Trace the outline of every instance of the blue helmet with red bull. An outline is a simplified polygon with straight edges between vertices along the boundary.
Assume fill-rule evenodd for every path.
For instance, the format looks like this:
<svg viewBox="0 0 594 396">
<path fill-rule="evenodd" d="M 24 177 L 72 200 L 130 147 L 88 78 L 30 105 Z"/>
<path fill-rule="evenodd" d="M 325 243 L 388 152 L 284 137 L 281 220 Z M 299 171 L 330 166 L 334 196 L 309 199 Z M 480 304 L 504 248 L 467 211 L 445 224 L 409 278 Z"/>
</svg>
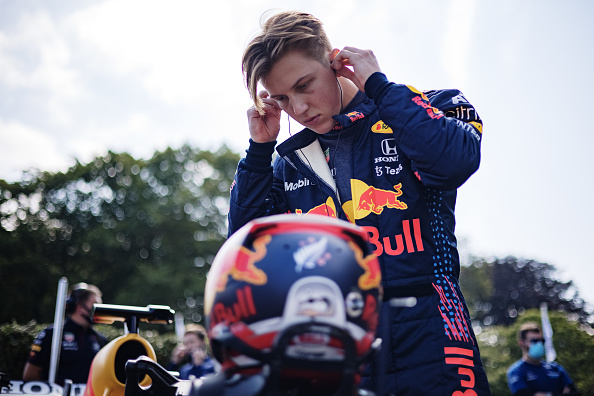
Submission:
<svg viewBox="0 0 594 396">
<path fill-rule="evenodd" d="M 214 355 L 226 373 L 243 372 L 249 369 L 266 369 L 271 373 L 270 378 L 285 387 L 293 381 L 308 382 L 319 388 L 323 384 L 330 386 L 353 386 L 358 377 L 357 372 L 378 344 L 375 336 L 379 313 L 381 276 L 378 260 L 372 253 L 364 230 L 345 221 L 319 216 L 304 216 L 286 214 L 267 217 L 251 221 L 231 236 L 219 251 L 208 274 L 205 292 L 205 311 L 207 327 Z"/>
</svg>

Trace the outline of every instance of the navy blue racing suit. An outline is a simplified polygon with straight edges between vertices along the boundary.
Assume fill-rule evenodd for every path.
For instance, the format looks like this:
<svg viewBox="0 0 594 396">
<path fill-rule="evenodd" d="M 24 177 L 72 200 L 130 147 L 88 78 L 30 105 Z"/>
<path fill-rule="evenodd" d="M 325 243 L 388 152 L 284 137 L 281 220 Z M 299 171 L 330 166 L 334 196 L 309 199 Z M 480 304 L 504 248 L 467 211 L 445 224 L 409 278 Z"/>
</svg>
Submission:
<svg viewBox="0 0 594 396">
<path fill-rule="evenodd" d="M 105 337 L 90 327 L 84 328 L 68 318 L 64 323 L 63 330 L 59 365 L 56 376 L 56 383 L 63 385 L 65 379 L 70 379 L 76 384 L 86 384 L 92 361 L 100 349 L 108 343 Z M 54 328 L 52 324 L 39 333 L 33 343 L 28 360 L 29 363 L 44 368 L 43 374 L 47 380 L 49 371 L 52 339 Z"/>
<path fill-rule="evenodd" d="M 489 395 L 490 391 L 465 302 L 458 286 L 459 260 L 454 232 L 456 191 L 479 166 L 483 123 L 474 108 L 459 90 L 419 91 L 412 87 L 389 82 L 384 74 L 377 72 L 366 81 L 364 99 L 334 117 L 337 126 L 324 137 L 326 147 L 320 145 L 319 135 L 306 128 L 276 147 L 278 155 L 272 164 L 275 142 L 259 144 L 251 141 L 245 158 L 240 161 L 231 190 L 229 221 L 229 236 L 251 220 L 260 217 L 279 213 L 322 214 L 350 221 L 366 229 L 381 264 L 384 299 L 378 332 L 383 340 L 383 352 L 370 367 L 361 385 L 382 394 L 413 395 Z M 347 168 L 329 162 L 333 148 L 338 148 L 343 141 L 351 145 L 343 162 L 351 162 Z M 416 296 L 417 304 L 413 308 L 393 307 L 388 303 L 393 298 Z M 336 136 L 336 144 L 327 144 L 327 136 Z"/>
</svg>

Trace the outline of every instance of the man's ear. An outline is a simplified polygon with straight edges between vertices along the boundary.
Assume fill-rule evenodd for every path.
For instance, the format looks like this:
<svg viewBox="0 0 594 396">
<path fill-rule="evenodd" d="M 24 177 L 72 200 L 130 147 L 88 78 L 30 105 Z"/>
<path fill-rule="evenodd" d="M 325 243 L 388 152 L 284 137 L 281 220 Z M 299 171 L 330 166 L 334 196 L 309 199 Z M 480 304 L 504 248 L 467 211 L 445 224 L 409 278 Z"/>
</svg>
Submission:
<svg viewBox="0 0 594 396">
<path fill-rule="evenodd" d="M 339 49 L 335 48 L 329 53 L 329 62 L 332 63 L 332 62 L 336 56 L 340 51 Z"/>
</svg>

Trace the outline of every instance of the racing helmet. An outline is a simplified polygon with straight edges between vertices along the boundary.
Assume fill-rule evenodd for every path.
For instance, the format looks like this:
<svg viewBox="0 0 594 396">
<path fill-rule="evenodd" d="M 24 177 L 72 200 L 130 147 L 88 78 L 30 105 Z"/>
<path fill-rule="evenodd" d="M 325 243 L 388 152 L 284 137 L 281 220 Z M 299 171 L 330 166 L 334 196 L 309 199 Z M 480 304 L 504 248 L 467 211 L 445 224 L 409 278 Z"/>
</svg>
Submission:
<svg viewBox="0 0 594 396">
<path fill-rule="evenodd" d="M 226 372 L 239 372 L 265 366 L 270 370 L 272 382 L 287 384 L 292 380 L 300 381 L 309 380 L 318 388 L 323 381 L 351 387 L 358 377 L 358 370 L 380 344 L 375 335 L 379 314 L 381 274 L 377 257 L 373 255 L 364 230 L 347 222 L 330 217 L 284 214 L 271 216 L 251 221 L 232 235 L 223 245 L 216 256 L 207 277 L 204 306 L 208 333 L 214 356 Z"/>
</svg>

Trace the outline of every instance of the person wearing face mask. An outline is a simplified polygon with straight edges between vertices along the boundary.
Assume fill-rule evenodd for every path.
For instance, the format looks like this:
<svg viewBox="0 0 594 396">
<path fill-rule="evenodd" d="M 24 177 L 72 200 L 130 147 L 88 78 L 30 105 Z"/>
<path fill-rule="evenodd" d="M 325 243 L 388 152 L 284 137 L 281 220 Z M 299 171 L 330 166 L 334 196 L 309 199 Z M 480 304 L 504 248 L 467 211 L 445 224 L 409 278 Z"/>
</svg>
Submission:
<svg viewBox="0 0 594 396">
<path fill-rule="evenodd" d="M 78 282 L 73 288 L 66 302 L 66 320 L 63 327 L 60 357 L 56 377 L 56 384 L 64 385 L 64 380 L 69 379 L 75 384 L 86 383 L 92 361 L 97 353 L 107 342 L 106 338 L 92 327 L 91 311 L 94 303 L 102 303 L 102 293 L 96 286 Z M 52 324 L 39 333 L 32 344 L 29 356 L 24 368 L 23 375 L 23 381 L 48 381 L 53 332 L 54 328 Z"/>
<path fill-rule="evenodd" d="M 544 340 L 538 324 L 534 322 L 529 322 L 522 325 L 518 332 L 518 343 L 522 351 L 522 358 L 510 366 L 507 372 L 507 380 L 509 388 L 513 396 L 544 396 L 564 394 L 578 395 L 577 389 L 564 368 L 559 364 L 555 362 L 547 362 L 542 360 L 545 356 Z"/>
</svg>

